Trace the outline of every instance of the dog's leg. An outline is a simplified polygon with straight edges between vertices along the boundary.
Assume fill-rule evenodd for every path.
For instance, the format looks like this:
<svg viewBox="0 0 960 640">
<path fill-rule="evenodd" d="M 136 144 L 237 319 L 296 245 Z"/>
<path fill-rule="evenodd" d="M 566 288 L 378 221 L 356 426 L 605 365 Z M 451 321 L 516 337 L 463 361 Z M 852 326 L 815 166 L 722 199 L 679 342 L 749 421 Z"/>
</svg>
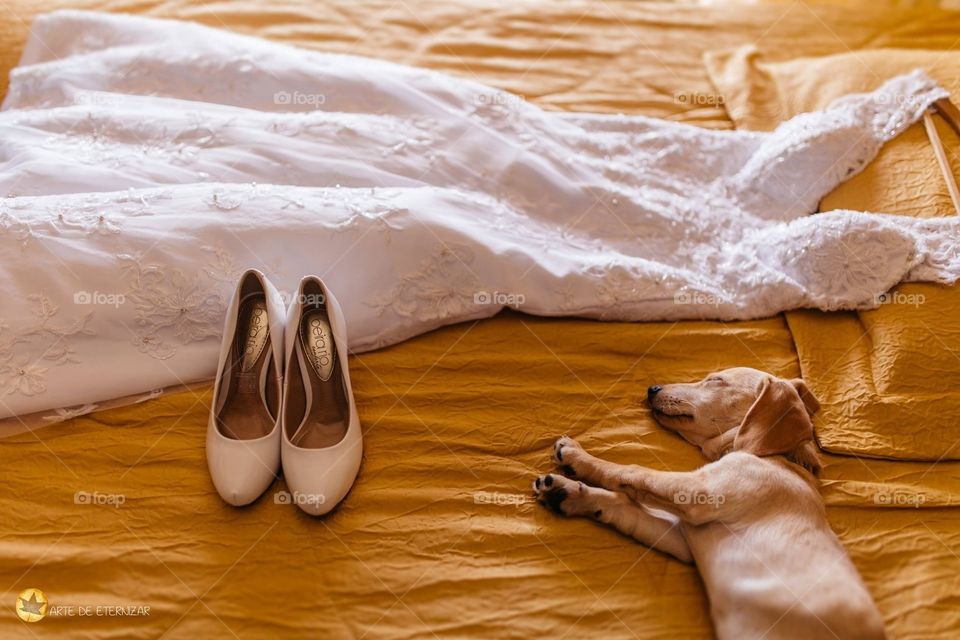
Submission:
<svg viewBox="0 0 960 640">
<path fill-rule="evenodd" d="M 623 493 L 635 501 L 659 507 L 677 515 L 686 522 L 697 525 L 712 521 L 721 515 L 721 508 L 725 501 L 724 495 L 714 489 L 710 480 L 710 465 L 691 472 L 669 472 L 659 471 L 636 465 L 621 465 L 597 458 L 584 451 L 576 441 L 567 437 L 562 437 L 554 444 L 554 459 L 565 474 L 611 491 Z"/>
<path fill-rule="evenodd" d="M 688 563 L 693 561 L 692 555 L 679 527 L 679 520 L 667 514 L 655 515 L 623 494 L 595 487 L 554 474 L 537 477 L 534 483 L 534 491 L 539 501 L 561 515 L 586 517 L 609 525 L 621 533 Z"/>
</svg>

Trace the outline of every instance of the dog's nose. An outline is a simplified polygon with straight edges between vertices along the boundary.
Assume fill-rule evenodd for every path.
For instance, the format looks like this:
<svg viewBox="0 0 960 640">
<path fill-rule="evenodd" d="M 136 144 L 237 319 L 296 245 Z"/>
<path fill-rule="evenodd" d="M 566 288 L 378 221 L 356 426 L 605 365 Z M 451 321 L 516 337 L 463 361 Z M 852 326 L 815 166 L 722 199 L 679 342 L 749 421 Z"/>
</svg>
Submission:
<svg viewBox="0 0 960 640">
<path fill-rule="evenodd" d="M 653 385 L 649 387 L 648 386 L 647 395 L 648 400 L 652 400 L 662 389 L 662 387 L 658 385 Z"/>
</svg>

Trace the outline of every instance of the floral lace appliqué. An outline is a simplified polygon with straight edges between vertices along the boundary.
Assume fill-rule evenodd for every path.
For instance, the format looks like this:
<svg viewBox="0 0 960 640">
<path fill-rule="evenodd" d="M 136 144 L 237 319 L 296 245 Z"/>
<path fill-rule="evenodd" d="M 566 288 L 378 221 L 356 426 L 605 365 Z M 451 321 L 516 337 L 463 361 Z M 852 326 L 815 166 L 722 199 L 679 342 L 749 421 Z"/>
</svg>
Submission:
<svg viewBox="0 0 960 640">
<path fill-rule="evenodd" d="M 475 297 L 481 286 L 481 282 L 469 266 L 475 257 L 470 247 L 442 245 L 424 262 L 419 270 L 401 275 L 397 284 L 386 293 L 368 304 L 376 308 L 381 315 L 389 308 L 400 316 L 422 320 L 439 320 L 460 315 L 471 310 L 476 306 Z"/>
<path fill-rule="evenodd" d="M 166 340 L 172 336 L 180 345 L 220 336 L 226 304 L 218 283 L 202 270 L 190 275 L 178 269 L 154 264 L 145 264 L 136 256 L 124 254 L 119 256 L 126 276 L 130 281 L 125 293 L 126 301 L 135 305 L 138 329 L 135 333 L 134 344 L 141 352 L 158 359 L 166 359 L 176 354 L 176 347 Z"/>
<path fill-rule="evenodd" d="M 78 336 L 92 336 L 95 332 L 87 326 L 92 316 L 92 311 L 64 324 L 58 316 L 59 307 L 53 304 L 44 292 L 27 297 L 35 306 L 33 313 L 38 320 L 35 326 L 13 331 L 0 319 L 0 395 L 20 395 L 31 396 L 45 392 L 49 366 L 61 365 L 75 362 L 71 341 Z M 43 354 L 37 359 L 36 353 Z"/>
</svg>

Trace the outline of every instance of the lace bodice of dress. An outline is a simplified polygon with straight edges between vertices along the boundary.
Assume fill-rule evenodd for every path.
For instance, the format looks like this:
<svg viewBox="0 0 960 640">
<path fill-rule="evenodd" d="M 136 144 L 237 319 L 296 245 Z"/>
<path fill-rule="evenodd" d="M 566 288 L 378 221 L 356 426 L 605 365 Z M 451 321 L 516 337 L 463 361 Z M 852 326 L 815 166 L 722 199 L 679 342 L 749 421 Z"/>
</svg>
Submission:
<svg viewBox="0 0 960 640">
<path fill-rule="evenodd" d="M 921 71 L 892 79 L 872 93 L 850 95 L 835 101 L 824 111 L 801 114 L 779 125 L 755 151 L 737 174 L 730 179 L 730 188 L 744 208 L 759 216 L 789 219 L 815 211 L 820 200 L 838 184 L 858 173 L 875 157 L 881 146 L 919 118 L 932 101 L 948 96 L 947 92 Z"/>
</svg>

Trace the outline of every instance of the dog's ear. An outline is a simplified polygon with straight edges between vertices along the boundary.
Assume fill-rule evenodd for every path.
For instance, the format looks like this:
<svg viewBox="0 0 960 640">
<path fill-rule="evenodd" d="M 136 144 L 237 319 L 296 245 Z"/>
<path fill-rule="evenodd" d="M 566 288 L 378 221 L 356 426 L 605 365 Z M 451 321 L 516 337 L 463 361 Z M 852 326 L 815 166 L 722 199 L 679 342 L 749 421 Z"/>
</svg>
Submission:
<svg viewBox="0 0 960 640">
<path fill-rule="evenodd" d="M 777 378 L 767 377 L 763 381 L 759 395 L 745 416 L 734 440 L 734 449 L 749 452 L 759 456 L 775 455 L 788 453 L 804 442 L 813 439 L 813 426 L 806 407 L 798 391 L 791 382 Z"/>
<path fill-rule="evenodd" d="M 812 416 L 819 410 L 821 405 L 813 393 L 806 384 L 802 378 L 795 378 L 789 381 L 794 387 L 799 395 L 809 415 Z"/>
</svg>

